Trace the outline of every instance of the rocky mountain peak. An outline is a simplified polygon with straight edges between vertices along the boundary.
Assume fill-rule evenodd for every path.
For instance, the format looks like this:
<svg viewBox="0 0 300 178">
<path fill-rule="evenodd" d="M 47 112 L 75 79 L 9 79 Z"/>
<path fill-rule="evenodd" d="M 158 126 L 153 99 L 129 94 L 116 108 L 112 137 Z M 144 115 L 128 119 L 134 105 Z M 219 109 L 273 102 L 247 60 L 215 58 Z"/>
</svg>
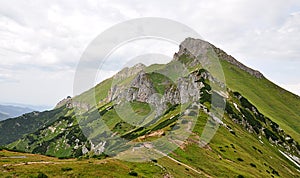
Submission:
<svg viewBox="0 0 300 178">
<path fill-rule="evenodd" d="M 258 71 L 250 68 L 241 63 L 233 57 L 225 52 L 221 49 L 213 45 L 208 42 L 201 39 L 199 39 L 189 38 L 191 37 L 187 38 L 180 44 L 178 53 L 175 53 L 174 59 L 175 57 L 175 59 L 184 54 L 188 55 L 192 57 L 196 57 L 200 55 L 203 59 L 205 62 L 207 57 L 206 55 L 209 51 L 213 51 L 216 54 L 219 59 L 224 60 L 234 65 L 240 69 L 245 71 L 254 76 L 257 78 L 261 78 L 265 77 Z"/>
<path fill-rule="evenodd" d="M 124 68 L 120 71 L 114 76 L 114 80 L 122 80 L 129 77 L 137 74 L 144 69 L 145 69 L 146 65 L 142 64 L 143 63 L 138 63 L 131 67 L 126 67 Z"/>
<path fill-rule="evenodd" d="M 188 37 L 190 38 L 186 38 L 181 44 L 180 43 L 179 50 L 178 54 L 180 55 L 186 53 L 187 53 L 195 57 L 195 56 L 199 56 L 201 54 L 206 54 L 208 50 L 209 49 L 213 46 L 208 42 L 200 39 L 196 39 L 192 38 Z"/>
</svg>

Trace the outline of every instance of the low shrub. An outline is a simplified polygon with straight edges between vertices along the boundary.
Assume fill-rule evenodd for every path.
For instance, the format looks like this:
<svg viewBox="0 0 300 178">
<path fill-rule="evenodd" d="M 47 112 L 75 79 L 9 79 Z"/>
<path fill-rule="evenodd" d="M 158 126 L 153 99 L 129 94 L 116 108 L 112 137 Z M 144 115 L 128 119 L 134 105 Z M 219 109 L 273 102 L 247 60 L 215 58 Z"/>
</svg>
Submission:
<svg viewBox="0 0 300 178">
<path fill-rule="evenodd" d="M 155 159 L 151 159 L 152 162 L 156 163 L 159 162 Z"/>
<path fill-rule="evenodd" d="M 64 171 L 64 172 L 73 170 L 74 169 L 69 167 L 65 167 L 60 169 L 63 171 Z"/>
<path fill-rule="evenodd" d="M 250 163 L 250 166 L 256 168 L 256 165 L 254 163 Z"/>
<path fill-rule="evenodd" d="M 128 174 L 131 176 L 136 176 L 134 177 L 138 176 L 138 173 L 134 171 L 130 171 Z"/>
<path fill-rule="evenodd" d="M 237 160 L 243 162 L 241 161 L 245 161 L 241 158 L 237 158 Z"/>
<path fill-rule="evenodd" d="M 41 172 L 39 172 L 37 178 L 47 178 L 49 177 L 45 174 Z"/>
</svg>

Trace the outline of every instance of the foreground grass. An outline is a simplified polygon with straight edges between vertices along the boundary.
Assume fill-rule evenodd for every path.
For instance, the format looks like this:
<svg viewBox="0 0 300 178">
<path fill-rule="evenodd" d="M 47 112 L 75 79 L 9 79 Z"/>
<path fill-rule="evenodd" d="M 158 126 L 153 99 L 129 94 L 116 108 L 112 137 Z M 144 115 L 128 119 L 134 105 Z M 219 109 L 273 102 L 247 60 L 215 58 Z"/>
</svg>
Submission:
<svg viewBox="0 0 300 178">
<path fill-rule="evenodd" d="M 187 142 L 182 148 L 178 148 L 168 155 L 157 160 L 153 160 L 148 162 L 126 162 L 110 158 L 102 159 L 60 159 L 39 155 L 6 151 L 0 151 L 0 177 L 37 177 L 43 175 L 50 177 L 163 177 L 167 176 L 174 177 L 300 177 L 300 173 L 295 166 L 279 153 L 277 148 L 264 139 L 260 142 L 256 135 L 250 134 L 245 130 L 231 121 L 227 116 L 222 120 L 235 131 L 235 135 L 231 133 L 225 128 L 221 126 L 212 140 L 206 147 L 202 148 L 198 146 L 197 141 L 201 135 L 201 131 L 191 135 Z M 207 121 L 204 116 L 198 122 L 193 130 L 202 131 Z"/>
<path fill-rule="evenodd" d="M 159 166 L 155 166 L 155 164 L 150 162 L 148 163 L 132 163 L 111 159 L 100 160 L 96 159 L 85 159 L 81 160 L 73 159 L 60 159 L 38 155 L 5 151 L 0 151 L 0 177 L 37 177 L 40 175 L 46 175 L 49 177 L 124 177 L 132 175 L 136 175 L 140 177 L 160 177 L 166 174 Z M 17 156 L 25 156 L 22 158 Z"/>
</svg>

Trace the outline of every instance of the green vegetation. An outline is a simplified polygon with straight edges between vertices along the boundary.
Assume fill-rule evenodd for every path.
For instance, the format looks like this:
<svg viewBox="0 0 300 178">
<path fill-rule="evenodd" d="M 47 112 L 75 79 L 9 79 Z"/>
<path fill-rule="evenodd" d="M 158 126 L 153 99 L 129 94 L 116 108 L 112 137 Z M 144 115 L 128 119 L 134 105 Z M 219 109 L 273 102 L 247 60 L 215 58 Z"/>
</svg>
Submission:
<svg viewBox="0 0 300 178">
<path fill-rule="evenodd" d="M 77 123 L 76 119 L 72 117 L 68 116 L 69 117 L 61 117 L 57 120 L 51 125 L 45 127 L 31 134 L 26 135 L 22 139 L 7 145 L 7 148 L 17 151 L 21 151 L 30 152 L 38 154 L 42 154 L 51 156 L 55 156 L 61 158 L 77 157 L 82 155 L 81 148 L 75 149 L 71 148 L 76 145 L 76 143 L 82 142 L 86 142 L 87 140 L 83 134 Z"/>
<path fill-rule="evenodd" d="M 3 145 L 10 143 L 19 139 L 24 135 L 30 133 L 34 132 L 39 129 L 40 129 L 46 125 L 50 124 L 58 119 L 62 116 L 66 115 L 68 111 L 68 109 L 62 107 L 49 111 L 28 113 L 18 117 L 10 119 L 0 122 L 0 135 L 4 135 L 0 138 L 0 146 Z"/>
<path fill-rule="evenodd" d="M 300 112 L 299 107 L 300 109 L 300 97 L 293 94 L 283 89 L 264 78 L 260 79 L 255 77 L 231 64 L 227 61 L 221 60 L 221 63 L 225 74 L 227 87 L 234 91 L 238 91 L 246 98 L 258 108 L 262 113 L 280 126 L 284 130 L 299 142 L 300 134 L 300 124 L 299 120 Z"/>
<path fill-rule="evenodd" d="M 227 81 L 227 93 L 222 93 L 212 86 L 219 85 L 215 80 L 209 81 L 213 76 L 198 64 L 187 54 L 183 54 L 178 61 L 173 60 L 167 65 L 155 64 L 144 69 L 147 86 L 161 95 L 178 91 L 175 84 L 180 76 L 182 80 L 187 80 L 190 84 L 199 86 L 200 98 L 190 103 L 178 104 L 174 101 L 167 100 L 162 115 L 156 115 L 149 101 L 123 98 L 112 102 L 108 97 L 112 84 L 124 90 L 126 94 L 133 92 L 138 95 L 139 88 L 130 85 L 137 75 L 133 75 L 119 81 L 112 78 L 105 80 L 93 88 L 73 98 L 73 102 L 85 105 L 87 109 L 79 108 L 80 112 L 75 112 L 77 108 L 63 106 L 50 111 L 39 113 L 32 113 L 0 123 L 0 133 L 8 137 L 0 137 L 0 145 L 5 145 L 6 149 L 0 147 L 0 177 L 129 177 L 277 177 L 299 177 L 300 173 L 292 162 L 282 155 L 279 150 L 298 156 L 299 147 L 299 109 L 300 103 L 298 97 L 280 88 L 263 78 L 259 79 L 223 60 L 221 62 Z M 123 154 L 131 153 L 140 148 L 143 144 L 158 140 L 152 145 L 160 152 L 160 144 L 159 140 L 165 136 L 172 142 L 163 144 L 173 145 L 178 144 L 175 150 L 161 158 L 139 163 L 120 161 L 113 157 Z M 225 103 L 224 94 L 226 98 L 225 114 L 223 118 L 211 117 L 210 110 L 219 110 Z M 211 141 L 203 146 L 206 135 L 202 132 L 207 129 L 212 131 L 215 127 L 219 128 Z M 105 151 L 113 150 L 111 154 L 94 150 L 98 143 L 104 144 Z M 212 103 L 212 95 L 218 104 L 216 108 L 211 107 Z M 179 69 L 183 62 L 189 71 Z M 198 117 L 196 123 L 191 122 L 194 116 Z M 207 57 L 212 57 L 209 51 Z M 188 139 L 184 138 L 187 133 Z"/>
<path fill-rule="evenodd" d="M 161 74 L 154 72 L 153 72 L 149 74 L 149 76 L 152 82 L 153 80 L 154 82 L 154 87 L 158 93 L 163 95 L 165 91 L 166 87 L 167 86 L 171 85 L 172 82 L 165 76 Z"/>
<path fill-rule="evenodd" d="M 94 103 L 98 103 L 101 101 L 107 97 L 105 96 L 107 96 L 112 84 L 113 78 L 108 78 L 110 79 L 107 79 L 102 82 L 89 90 L 75 97 L 74 98 L 75 101 L 85 103 L 90 105 L 93 106 L 96 104 Z"/>
<path fill-rule="evenodd" d="M 73 159 L 60 159 L 38 155 L 5 151 L 1 151 L 0 153 L 3 157 L 22 156 L 26 156 L 23 158 L 0 158 L 0 177 L 122 177 L 130 175 L 138 175 L 138 177 L 163 177 L 163 175 L 167 174 L 167 170 L 164 169 L 155 164 L 150 162 L 142 163 L 133 163 L 110 159 L 101 160 L 92 158 L 79 160 Z"/>
</svg>

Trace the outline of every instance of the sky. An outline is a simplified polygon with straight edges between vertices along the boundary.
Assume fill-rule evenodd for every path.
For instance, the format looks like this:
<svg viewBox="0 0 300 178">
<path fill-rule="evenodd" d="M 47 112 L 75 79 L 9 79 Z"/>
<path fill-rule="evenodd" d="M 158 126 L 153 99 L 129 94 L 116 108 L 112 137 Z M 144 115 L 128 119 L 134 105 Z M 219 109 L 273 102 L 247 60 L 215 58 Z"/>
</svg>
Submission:
<svg viewBox="0 0 300 178">
<path fill-rule="evenodd" d="M 11 0 L 0 2 L 0 103 L 21 103 L 35 105 L 47 105 L 52 107 L 59 101 L 69 95 L 73 96 L 73 84 L 75 71 L 82 54 L 92 40 L 97 36 L 112 26 L 127 20 L 145 17 L 158 17 L 171 19 L 187 25 L 196 31 L 205 39 L 228 53 L 246 65 L 263 73 L 269 80 L 300 96 L 300 0 L 216 0 L 212 1 L 204 0 L 189 0 L 185 1 L 173 0 L 154 0 L 150 1 L 136 0 L 127 1 L 123 0 L 105 1 L 88 0 L 84 1 L 77 0 L 27 1 Z M 167 56 L 172 56 L 179 47 L 158 41 L 152 40 L 141 42 L 136 42 L 116 51 L 114 55 L 101 70 L 101 75 L 97 78 L 97 82 L 112 75 L 126 65 L 125 58 L 129 58 L 133 50 L 139 51 L 162 52 Z M 120 61 L 124 61 L 120 66 Z"/>
</svg>

